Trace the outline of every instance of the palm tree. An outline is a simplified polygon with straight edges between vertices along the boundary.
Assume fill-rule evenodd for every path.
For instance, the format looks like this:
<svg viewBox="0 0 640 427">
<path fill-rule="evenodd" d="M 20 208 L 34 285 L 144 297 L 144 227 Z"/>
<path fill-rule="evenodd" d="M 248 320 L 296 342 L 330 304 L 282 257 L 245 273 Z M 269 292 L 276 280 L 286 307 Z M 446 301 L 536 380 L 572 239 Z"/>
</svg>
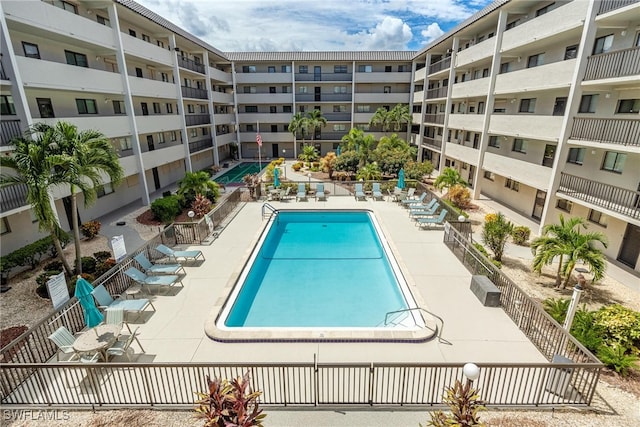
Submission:
<svg viewBox="0 0 640 427">
<path fill-rule="evenodd" d="M 82 274 L 80 239 L 80 233 L 78 221 L 77 198 L 76 190 L 80 190 L 83 195 L 85 209 L 97 200 L 97 190 L 103 183 L 103 175 L 107 177 L 112 186 L 117 186 L 123 178 L 124 173 L 116 152 L 109 139 L 100 132 L 95 130 L 85 130 L 79 132 L 76 126 L 60 120 L 54 127 L 41 123 L 34 126 L 33 131 L 45 134 L 51 134 L 56 143 L 56 149 L 61 154 L 68 156 L 69 162 L 57 167 L 63 170 L 70 187 L 72 220 L 76 257 L 76 274 Z"/>
<path fill-rule="evenodd" d="M 310 168 L 311 164 L 311 163 L 319 158 L 319 156 L 314 146 L 310 145 L 303 147 L 303 153 L 299 156 L 301 160 L 302 160 L 307 163 Z"/>
<path fill-rule="evenodd" d="M 369 155 L 372 147 L 376 142 L 374 137 L 370 134 L 366 134 L 360 129 L 352 128 L 347 135 L 342 136 L 341 141 L 345 143 L 347 150 L 353 150 L 357 152 L 359 156 L 359 168 L 364 167 L 369 161 Z"/>
<path fill-rule="evenodd" d="M 210 175 L 205 171 L 200 171 L 196 172 L 186 172 L 184 177 L 178 181 L 178 187 L 177 194 L 185 199 L 186 203 L 189 205 L 196 199 L 196 195 L 201 194 L 208 198 L 211 202 L 215 202 L 215 201 L 219 195 L 219 187 L 217 183 L 210 179 Z"/>
<path fill-rule="evenodd" d="M 606 248 L 608 245 L 605 235 L 599 232 L 590 232 L 582 234 L 578 228 L 572 235 L 566 246 L 568 250 L 567 257 L 563 267 L 563 272 L 565 279 L 561 287 L 562 288 L 567 286 L 576 263 L 580 261 L 589 266 L 590 273 L 594 276 L 592 282 L 595 282 L 603 278 L 606 267 L 606 260 L 604 255 L 601 250 L 595 247 L 596 241 Z"/>
<path fill-rule="evenodd" d="M 387 132 L 390 128 L 391 125 L 390 122 L 391 117 L 388 110 L 383 107 L 379 107 L 369 121 L 369 126 L 379 126 L 383 132 Z"/>
<path fill-rule="evenodd" d="M 13 174 L 0 174 L 0 188 L 16 185 L 22 185 L 26 187 L 26 200 L 31 206 L 38 223 L 39 229 L 50 234 L 58 257 L 67 273 L 71 276 L 72 270 L 64 255 L 60 239 L 63 232 L 59 224 L 57 214 L 50 195 L 51 190 L 56 186 L 68 184 L 66 177 L 57 170 L 71 161 L 66 154 L 54 154 L 55 143 L 52 143 L 51 133 L 45 134 L 33 133 L 31 139 L 17 138 L 12 141 L 13 148 L 11 156 L 0 156 L 0 167 L 13 170 Z"/>
<path fill-rule="evenodd" d="M 452 187 L 457 184 L 460 184 L 466 186 L 467 182 L 462 178 L 458 171 L 452 168 L 445 168 L 442 172 L 436 179 L 434 182 L 434 186 L 439 189 L 448 189 Z"/>
<path fill-rule="evenodd" d="M 304 139 L 307 132 L 308 124 L 308 119 L 300 113 L 296 113 L 292 118 L 290 122 L 288 127 L 288 131 L 293 134 L 294 140 L 294 158 L 297 158 L 297 136 L 301 135 L 303 143 L 304 145 Z"/>
<path fill-rule="evenodd" d="M 315 138 L 316 130 L 327 125 L 327 120 L 322 114 L 320 110 L 315 109 L 307 114 L 307 130 L 311 137 L 312 142 Z"/>
<path fill-rule="evenodd" d="M 356 175 L 356 179 L 369 180 L 377 180 L 381 179 L 382 175 L 378 166 L 375 162 L 367 164 L 362 167 L 360 167 Z"/>
<path fill-rule="evenodd" d="M 388 120 L 390 127 L 396 132 L 400 131 L 402 125 L 406 124 L 408 125 L 412 123 L 412 115 L 409 110 L 409 105 L 397 104 L 388 114 L 389 117 Z"/>
</svg>

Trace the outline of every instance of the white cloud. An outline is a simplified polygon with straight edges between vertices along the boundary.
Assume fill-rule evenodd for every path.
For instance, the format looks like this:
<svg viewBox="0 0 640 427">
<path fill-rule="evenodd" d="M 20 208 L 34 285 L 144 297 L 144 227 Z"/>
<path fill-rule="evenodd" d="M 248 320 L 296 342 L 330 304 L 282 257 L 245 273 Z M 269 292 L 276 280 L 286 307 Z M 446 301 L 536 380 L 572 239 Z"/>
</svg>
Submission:
<svg viewBox="0 0 640 427">
<path fill-rule="evenodd" d="M 359 39 L 357 43 L 359 49 L 368 50 L 403 50 L 407 49 L 407 44 L 413 37 L 411 29 L 405 22 L 398 18 L 387 16 L 373 28 L 365 32 L 358 33 L 352 37 Z"/>
<path fill-rule="evenodd" d="M 430 42 L 434 40 L 444 34 L 444 32 L 436 22 L 434 22 L 426 27 L 425 29 L 421 31 L 421 35 L 425 44 Z"/>
</svg>

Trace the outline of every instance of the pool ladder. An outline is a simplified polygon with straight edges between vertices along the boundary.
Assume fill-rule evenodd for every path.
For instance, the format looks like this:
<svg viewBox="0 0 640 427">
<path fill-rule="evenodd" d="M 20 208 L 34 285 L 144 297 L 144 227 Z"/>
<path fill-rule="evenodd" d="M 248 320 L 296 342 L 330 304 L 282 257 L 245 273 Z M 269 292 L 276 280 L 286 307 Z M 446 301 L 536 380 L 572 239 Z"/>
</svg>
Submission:
<svg viewBox="0 0 640 427">
<path fill-rule="evenodd" d="M 271 220 L 273 216 L 277 215 L 279 211 L 274 207 L 268 203 L 264 203 L 262 206 L 261 210 L 262 218 L 265 219 Z"/>
<path fill-rule="evenodd" d="M 425 328 L 432 330 L 438 333 L 436 335 L 440 343 L 452 344 L 446 340 L 442 339 L 442 332 L 444 328 L 444 320 L 439 316 L 432 312 L 420 307 L 415 307 L 413 308 L 408 308 L 400 310 L 392 311 L 386 313 L 384 321 L 383 326 L 395 325 L 397 320 L 402 320 L 406 317 L 399 318 L 401 317 L 399 315 L 408 313 L 412 311 L 421 311 L 426 313 L 439 321 L 440 327 L 435 326 L 435 330 L 429 326 L 425 324 Z"/>
</svg>

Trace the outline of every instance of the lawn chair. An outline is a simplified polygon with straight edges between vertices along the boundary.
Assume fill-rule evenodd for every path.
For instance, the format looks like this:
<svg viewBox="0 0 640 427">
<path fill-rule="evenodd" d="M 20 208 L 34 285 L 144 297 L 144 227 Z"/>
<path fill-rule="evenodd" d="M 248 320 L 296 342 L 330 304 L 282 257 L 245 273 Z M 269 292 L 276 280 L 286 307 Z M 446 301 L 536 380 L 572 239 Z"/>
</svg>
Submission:
<svg viewBox="0 0 640 427">
<path fill-rule="evenodd" d="M 133 300 L 122 299 L 114 300 L 103 285 L 97 285 L 92 292 L 92 293 L 100 309 L 104 310 L 106 312 L 116 309 L 120 309 L 125 312 L 138 312 L 138 315 L 145 310 L 147 306 L 151 306 L 154 312 L 156 310 L 152 303 L 147 299 L 131 299 Z"/>
<path fill-rule="evenodd" d="M 320 183 L 316 185 L 316 193 L 315 195 L 316 201 L 321 200 L 325 200 L 326 202 L 326 196 L 324 190 L 324 184 Z"/>
<path fill-rule="evenodd" d="M 306 193 L 306 187 L 304 183 L 299 183 L 298 186 L 298 188 L 296 196 L 296 201 L 305 200 L 307 200 Z"/>
<path fill-rule="evenodd" d="M 164 245 L 160 244 L 155 249 L 165 255 L 171 260 L 175 260 L 177 263 L 181 259 L 186 262 L 189 261 L 195 261 L 202 256 L 202 261 L 206 260 L 201 250 L 190 250 L 186 251 L 178 250 L 180 251 L 174 250 Z"/>
<path fill-rule="evenodd" d="M 415 214 L 420 214 L 424 215 L 426 211 L 427 212 L 432 212 L 427 215 L 432 215 L 436 211 L 432 208 L 435 206 L 439 206 L 439 202 L 435 198 L 425 205 L 423 204 L 415 205 L 411 205 L 409 209 L 409 215 L 412 216 Z"/>
<path fill-rule="evenodd" d="M 363 184 L 359 183 L 355 184 L 355 199 L 358 200 L 366 200 L 366 198 L 365 194 L 363 190 Z"/>
<path fill-rule="evenodd" d="M 422 228 L 423 227 L 435 225 L 442 225 L 448 212 L 446 209 L 442 209 L 438 217 L 421 217 L 416 219 L 416 225 Z"/>
<path fill-rule="evenodd" d="M 291 189 L 291 187 L 287 187 L 286 190 L 280 190 L 280 200 L 283 201 L 288 199 L 290 195 Z"/>
<path fill-rule="evenodd" d="M 53 341 L 62 353 L 67 355 L 71 355 L 67 361 L 77 360 L 78 355 L 74 349 L 73 345 L 76 339 L 70 331 L 65 327 L 61 326 L 48 337 L 52 341 Z M 56 351 L 56 361 L 60 361 L 58 354 Z"/>
<path fill-rule="evenodd" d="M 132 361 L 129 355 L 128 350 L 135 339 L 143 354 L 145 352 L 139 341 L 137 337 L 139 328 L 136 328 L 130 335 L 126 336 L 121 336 L 119 340 L 111 347 L 106 350 L 107 357 L 112 356 L 126 356 L 129 361 Z"/>
<path fill-rule="evenodd" d="M 173 275 L 182 274 L 186 274 L 185 270 L 181 264 L 152 264 L 145 255 L 144 253 L 140 253 L 134 257 L 134 258 L 142 268 L 146 274 L 175 274 Z"/>
<path fill-rule="evenodd" d="M 373 183 L 372 188 L 372 197 L 377 200 L 381 200 L 383 199 L 383 195 L 381 191 L 380 183 Z"/>
<path fill-rule="evenodd" d="M 128 324 L 125 320 L 125 312 L 120 308 L 116 308 L 118 309 L 113 309 L 106 312 L 105 324 L 119 325 L 121 331 L 123 328 L 125 325 L 130 334 L 131 330 Z"/>
<path fill-rule="evenodd" d="M 123 272 L 128 276 L 141 285 L 141 287 L 148 286 L 164 286 L 171 287 L 179 283 L 183 288 L 184 286 L 178 275 L 148 276 L 136 268 L 132 267 Z"/>
<path fill-rule="evenodd" d="M 405 207 L 411 207 L 419 205 L 423 202 L 427 195 L 426 191 L 425 193 L 422 193 L 418 199 L 406 199 L 401 201 L 402 205 Z"/>
</svg>

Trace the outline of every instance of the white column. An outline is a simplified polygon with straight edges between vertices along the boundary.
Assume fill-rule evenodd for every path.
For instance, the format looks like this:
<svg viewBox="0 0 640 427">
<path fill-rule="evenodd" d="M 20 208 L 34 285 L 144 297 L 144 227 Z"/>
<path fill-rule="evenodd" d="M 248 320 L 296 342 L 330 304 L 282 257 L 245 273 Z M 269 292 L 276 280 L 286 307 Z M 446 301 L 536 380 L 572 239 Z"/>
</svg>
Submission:
<svg viewBox="0 0 640 427">
<path fill-rule="evenodd" d="M 439 171 L 441 172 L 445 169 L 446 147 L 446 142 L 448 130 L 448 122 L 452 101 L 451 99 L 453 83 L 455 79 L 455 64 L 459 42 L 459 37 L 454 37 L 453 42 L 450 67 L 449 72 L 447 94 L 443 132 L 443 139 L 440 158 Z"/>
<path fill-rule="evenodd" d="M 292 61 L 291 65 L 292 69 L 291 74 L 292 72 L 292 117 L 296 114 L 297 110 L 297 106 L 295 97 L 296 95 L 296 90 L 295 67 L 295 61 Z M 294 161 L 297 160 L 297 142 L 296 138 L 293 134 L 293 151 Z"/>
<path fill-rule="evenodd" d="M 236 126 L 236 134 L 238 154 L 238 159 L 242 161 L 242 143 L 240 137 L 240 124 L 238 112 L 237 92 L 236 71 L 236 66 L 235 62 L 231 62 L 232 76 L 233 98 L 235 116 Z"/>
<path fill-rule="evenodd" d="M 410 81 L 410 86 L 409 109 L 409 113 L 412 118 L 413 115 L 413 99 L 415 91 L 415 82 L 416 62 L 412 60 L 412 67 Z M 411 118 L 411 122 L 407 124 L 408 126 L 405 138 L 408 141 L 410 141 L 411 135 L 412 123 L 413 123 Z M 422 151 L 421 142 L 419 139 L 418 144 L 418 151 L 419 155 Z"/>
<path fill-rule="evenodd" d="M 181 78 L 179 70 L 177 54 L 178 54 L 175 34 L 171 33 L 169 39 L 170 48 L 173 55 L 173 71 L 178 102 L 178 111 L 181 121 L 181 131 L 185 160 L 185 170 L 192 173 L 192 169 L 189 146 L 189 140 L 186 128 L 186 123 L 184 103 L 181 88 Z"/>
<path fill-rule="evenodd" d="M 214 165 L 219 166 L 219 155 L 218 150 L 216 129 L 214 109 L 213 96 L 214 91 L 213 91 L 211 83 L 211 77 L 209 59 L 208 51 L 204 50 L 204 56 L 203 61 L 205 65 L 206 79 L 206 89 L 209 95 L 208 102 L 209 113 L 211 121 L 210 133 L 212 138 L 213 152 L 213 161 Z"/>
</svg>

